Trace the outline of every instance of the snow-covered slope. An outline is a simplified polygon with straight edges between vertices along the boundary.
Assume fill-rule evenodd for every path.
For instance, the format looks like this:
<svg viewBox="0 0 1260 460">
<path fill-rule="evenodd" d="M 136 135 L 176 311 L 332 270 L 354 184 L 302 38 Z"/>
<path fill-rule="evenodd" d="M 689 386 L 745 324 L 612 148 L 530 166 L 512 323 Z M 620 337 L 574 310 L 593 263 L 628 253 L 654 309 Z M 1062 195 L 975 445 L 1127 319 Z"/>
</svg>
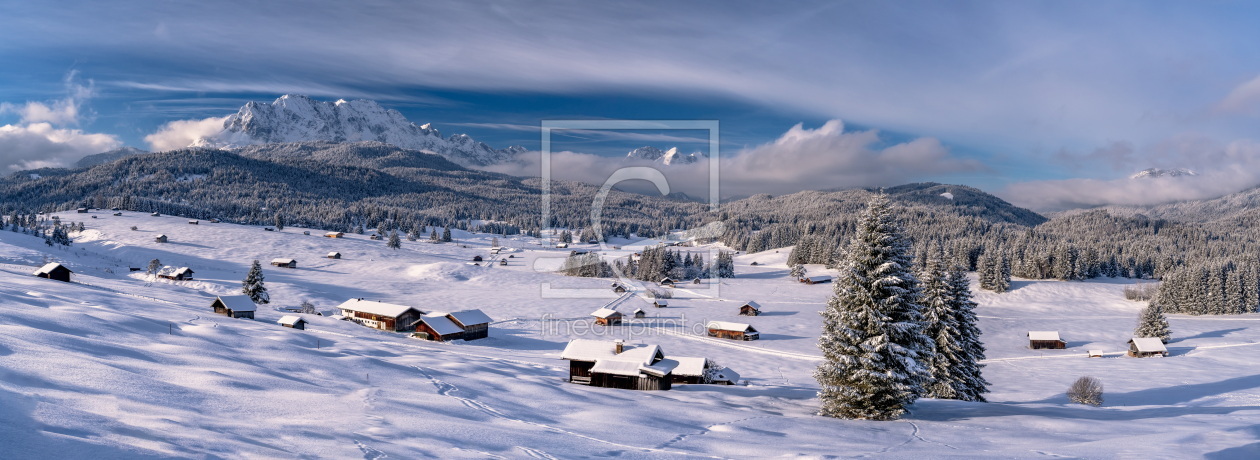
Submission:
<svg viewBox="0 0 1260 460">
<path fill-rule="evenodd" d="M 124 147 L 88 156 L 82 158 L 75 163 L 75 168 L 84 168 L 112 162 L 125 157 L 135 155 L 144 154 L 149 152 L 131 147 Z"/>
<path fill-rule="evenodd" d="M 1184 168 L 1169 169 L 1149 168 L 1136 173 L 1130 176 L 1130 179 L 1138 179 L 1162 177 L 1180 177 L 1197 176 L 1197 173 L 1192 170 Z"/>
<path fill-rule="evenodd" d="M 629 151 L 625 157 L 627 161 L 642 160 L 646 160 L 665 165 L 691 164 L 706 158 L 703 154 L 699 152 L 688 154 L 683 154 L 679 152 L 677 147 L 673 147 L 667 150 L 663 151 L 658 148 L 650 146 L 645 146 Z"/>
<path fill-rule="evenodd" d="M 984 376 L 993 383 L 990 404 L 921 399 L 904 420 L 893 422 L 846 421 L 815 416 L 817 387 L 810 374 L 819 359 L 816 342 L 829 285 L 807 286 L 787 278 L 787 248 L 736 256 L 737 278 L 676 288 L 668 309 L 653 309 L 639 297 L 616 298 L 607 288 L 611 280 L 566 278 L 532 268 L 560 262 L 568 251 L 543 249 L 527 238 L 498 236 L 509 265 L 468 263 L 475 254 L 496 262 L 489 249 L 492 236 L 455 232 L 453 245 L 407 241 L 398 251 L 358 234 L 335 240 L 292 227 L 269 233 L 258 227 L 204 222 L 189 226 L 187 219 L 95 211 L 61 214 L 63 220 L 86 221 L 88 228 L 69 249 L 49 248 L 33 236 L 0 230 L 0 444 L 4 458 L 670 458 L 867 457 L 894 458 L 1253 458 L 1260 445 L 1253 427 L 1260 414 L 1260 383 L 1254 356 L 1260 349 L 1260 314 L 1231 317 L 1170 317 L 1174 333 L 1169 358 L 1119 358 L 1142 303 L 1122 300 L 1123 282 L 1015 282 L 1009 294 L 979 293 L 981 325 L 990 358 Z M 648 393 L 565 384 L 567 364 L 557 357 L 567 341 L 577 337 L 661 345 L 667 355 L 707 357 L 740 372 L 747 386 L 678 385 L 670 391 Z M 354 296 L 444 311 L 479 307 L 495 321 L 486 340 L 440 344 L 411 339 L 323 316 L 305 315 L 307 330 L 285 329 L 274 322 L 304 299 L 325 311 Z M 231 319 L 210 313 L 211 296 L 236 292 L 251 260 L 297 257 L 299 269 L 264 268 L 273 303 L 259 309 L 256 320 Z M 706 338 L 695 326 L 710 320 L 748 322 L 761 330 L 761 341 L 739 342 Z M 1070 404 L 1062 392 L 1082 374 L 1097 377 L 1107 386 L 1103 407 Z M 126 268 L 143 266 L 152 259 L 195 270 L 195 282 L 153 281 Z M 610 302 L 620 311 L 648 310 L 648 317 L 610 328 L 589 325 L 589 313 Z M 1029 330 L 1058 330 L 1069 343 L 1068 350 L 1028 350 L 1024 333 Z M 61 261 L 75 271 L 75 284 L 39 279 L 28 274 L 47 260 Z M 555 293 L 558 288 L 584 288 L 608 293 L 605 298 L 572 298 Z M 734 309 L 748 299 L 762 304 L 765 315 L 740 318 Z M 1103 349 L 1107 358 L 1085 358 L 1086 349 Z M 169 244 L 152 242 L 158 232 L 170 236 Z M 340 261 L 322 258 L 329 250 L 342 253 Z M 828 273 L 823 267 L 810 265 L 810 274 Z"/>
<path fill-rule="evenodd" d="M 503 162 L 524 151 L 523 147 L 516 146 L 500 150 L 494 149 L 461 133 L 444 139 L 439 131 L 428 124 L 418 125 L 409 121 L 398 111 L 383 107 L 375 101 L 363 100 L 325 102 L 298 95 L 284 95 L 270 103 L 249 102 L 236 113 L 225 118 L 223 131 L 194 141 L 193 147 L 238 147 L 246 145 L 311 141 L 347 142 L 366 141 L 377 141 L 408 149 L 420 150 L 438 154 L 463 165 L 485 165 Z"/>
</svg>

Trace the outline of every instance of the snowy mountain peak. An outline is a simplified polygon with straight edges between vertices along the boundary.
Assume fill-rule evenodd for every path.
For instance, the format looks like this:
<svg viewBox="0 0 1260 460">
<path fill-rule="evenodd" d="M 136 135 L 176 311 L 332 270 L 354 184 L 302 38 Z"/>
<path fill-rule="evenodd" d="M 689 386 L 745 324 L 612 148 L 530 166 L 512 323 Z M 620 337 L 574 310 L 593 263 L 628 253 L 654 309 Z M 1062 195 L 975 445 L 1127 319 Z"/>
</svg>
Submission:
<svg viewBox="0 0 1260 460">
<path fill-rule="evenodd" d="M 1149 168 L 1132 175 L 1130 179 L 1152 178 L 1159 177 L 1172 177 L 1197 176 L 1198 174 L 1192 170 L 1184 168 L 1169 169 Z"/>
<path fill-rule="evenodd" d="M 222 131 L 194 142 L 193 147 L 237 148 L 248 145 L 313 141 L 345 142 L 376 141 L 391 144 L 399 147 L 436 153 L 462 165 L 485 165 L 503 162 L 525 149 L 517 147 L 499 150 L 461 134 L 447 139 L 429 124 L 417 125 L 395 110 L 388 109 L 371 100 L 338 100 L 334 102 L 321 102 L 302 95 L 284 95 L 269 103 L 250 102 L 225 119 Z"/>
<path fill-rule="evenodd" d="M 707 157 L 700 153 L 684 154 L 679 152 L 677 147 L 673 147 L 663 151 L 658 148 L 650 146 L 644 146 L 630 151 L 626 156 L 626 160 L 648 160 L 660 163 L 665 165 L 690 164 Z"/>
</svg>

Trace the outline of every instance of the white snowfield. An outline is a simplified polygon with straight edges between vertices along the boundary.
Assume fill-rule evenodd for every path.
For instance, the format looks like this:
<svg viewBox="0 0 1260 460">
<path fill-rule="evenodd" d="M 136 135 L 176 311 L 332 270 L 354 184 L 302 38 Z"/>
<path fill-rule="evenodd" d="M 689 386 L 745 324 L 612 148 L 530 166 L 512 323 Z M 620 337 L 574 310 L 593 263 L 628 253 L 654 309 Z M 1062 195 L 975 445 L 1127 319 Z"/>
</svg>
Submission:
<svg viewBox="0 0 1260 460">
<path fill-rule="evenodd" d="M 182 218 L 92 211 L 95 220 L 70 212 L 61 217 L 90 223 L 70 249 L 50 248 L 31 236 L 0 230 L 0 458 L 151 458 L 767 458 L 776 457 L 983 458 L 1256 458 L 1260 448 L 1260 315 L 1170 318 L 1174 334 L 1166 358 L 1122 358 L 1142 303 L 1123 300 L 1124 280 L 1086 282 L 1014 281 L 1011 293 L 976 295 L 989 359 L 984 375 L 992 384 L 989 404 L 921 399 L 904 419 L 889 423 L 815 417 L 817 385 L 810 375 L 820 356 L 815 346 L 828 289 L 805 285 L 788 276 L 787 249 L 736 257 L 738 278 L 676 288 L 670 306 L 612 327 L 592 326 L 590 314 L 612 298 L 543 298 L 541 285 L 606 292 L 611 280 L 571 278 L 531 271 L 537 258 L 566 255 L 568 250 L 545 250 L 526 238 L 500 237 L 500 245 L 516 248 L 521 264 L 472 266 L 463 263 L 490 246 L 490 236 L 455 232 L 455 243 L 404 242 L 400 251 L 360 234 L 324 239 L 321 229 L 288 228 L 270 233 L 256 227 L 206 222 L 192 227 Z M 559 355 L 574 338 L 605 341 L 623 339 L 631 350 L 658 346 L 664 357 L 704 357 L 748 385 L 676 385 L 671 391 L 643 392 L 566 384 L 569 365 Z M 349 298 L 436 311 L 482 310 L 491 320 L 489 339 L 433 343 L 322 316 L 287 312 L 306 299 L 328 315 Z M 270 260 L 278 254 L 306 261 L 296 269 L 263 267 L 273 304 L 259 306 L 255 320 L 226 318 L 210 311 L 214 297 L 236 295 L 252 260 Z M 1063 393 L 1076 378 L 1093 375 L 1105 384 L 1104 404 L 1098 408 L 1069 403 Z M 749 342 L 703 337 L 707 321 L 747 322 L 761 332 L 761 340 Z M 171 281 L 132 271 L 153 259 L 197 271 L 196 281 Z M 1067 350 L 1029 350 L 1027 332 L 1054 330 L 1067 340 Z M 73 283 L 37 278 L 31 272 L 53 260 L 73 269 Z M 751 299 L 766 307 L 761 317 L 739 317 L 737 307 Z M 647 307 L 648 301 L 632 294 L 616 306 L 621 312 Z M 284 316 L 301 316 L 305 331 L 276 324 Z M 179 235 L 169 244 L 152 242 L 156 233 Z M 344 260 L 317 257 L 331 250 L 343 253 Z M 672 359 L 668 364 L 690 369 L 696 364 Z M 1102 350 L 1105 357 L 1088 359 L 1086 350 Z M 821 266 L 809 266 L 810 273 L 829 273 Z"/>
</svg>

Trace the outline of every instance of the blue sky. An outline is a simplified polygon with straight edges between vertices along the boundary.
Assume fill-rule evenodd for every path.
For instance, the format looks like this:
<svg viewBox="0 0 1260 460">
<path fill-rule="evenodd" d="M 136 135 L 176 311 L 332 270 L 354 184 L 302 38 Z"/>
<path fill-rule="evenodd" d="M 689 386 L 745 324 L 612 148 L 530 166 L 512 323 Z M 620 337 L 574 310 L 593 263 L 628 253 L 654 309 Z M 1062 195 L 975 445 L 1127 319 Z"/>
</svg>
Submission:
<svg viewBox="0 0 1260 460">
<path fill-rule="evenodd" d="M 289 92 L 324 99 L 372 98 L 420 123 L 432 122 L 446 134 L 465 132 L 496 147 L 519 144 L 536 149 L 539 120 L 575 118 L 716 119 L 722 123 L 723 155 L 760 154 L 773 158 L 844 157 L 820 163 L 838 170 L 797 181 L 787 169 L 772 177 L 799 187 L 828 188 L 930 179 L 972 185 L 1039 209 L 1205 197 L 1260 184 L 1257 123 L 1260 109 L 1259 5 L 1245 2 L 842 2 L 589 3 L 385 2 L 120 2 L 0 2 L 0 158 L 9 168 L 53 166 L 101 146 L 126 145 L 148 148 L 143 139 L 165 122 L 224 116 L 249 100 L 269 100 Z M 1211 180 L 1135 186 L 1122 178 L 1137 170 L 1152 167 L 1192 167 Z M 607 156 L 645 143 L 663 148 L 686 143 L 610 137 L 571 142 L 572 150 Z M 828 142 L 785 142 L 798 122 L 804 135 Z M 870 162 L 881 162 L 866 175 L 847 174 Z M 843 131 L 823 128 L 830 120 L 842 120 Z M 784 193 L 792 187 L 765 185 L 767 192 Z M 900 161 L 909 162 L 908 173 L 894 173 Z M 877 129 L 876 136 L 842 138 Z"/>
</svg>

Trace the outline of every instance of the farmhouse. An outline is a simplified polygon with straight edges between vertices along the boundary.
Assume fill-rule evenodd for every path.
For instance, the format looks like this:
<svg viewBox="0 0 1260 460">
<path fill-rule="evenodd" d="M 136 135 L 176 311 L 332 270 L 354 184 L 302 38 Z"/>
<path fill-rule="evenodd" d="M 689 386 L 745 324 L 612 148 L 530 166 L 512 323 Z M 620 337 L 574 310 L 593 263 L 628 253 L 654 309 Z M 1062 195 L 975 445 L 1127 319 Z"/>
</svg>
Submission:
<svg viewBox="0 0 1260 460">
<path fill-rule="evenodd" d="M 621 323 L 623 316 L 620 312 L 607 308 L 602 308 L 590 314 L 597 319 L 595 319 L 595 324 L 606 325 L 604 326 L 617 325 Z"/>
<path fill-rule="evenodd" d="M 369 301 L 360 298 L 348 300 L 337 307 L 347 319 L 369 327 L 390 331 L 405 332 L 413 330 L 416 324 L 424 313 L 412 307 L 375 301 Z"/>
<path fill-rule="evenodd" d="M 155 237 L 155 242 L 158 243 L 167 243 L 168 241 L 168 237 L 164 234 L 160 234 Z"/>
<path fill-rule="evenodd" d="M 156 273 L 156 277 L 179 281 L 192 280 L 194 271 L 187 267 L 181 267 L 165 266 Z"/>
<path fill-rule="evenodd" d="M 33 276 L 66 282 L 70 282 L 70 276 L 73 272 L 62 264 L 53 262 L 45 265 L 33 272 Z"/>
<path fill-rule="evenodd" d="M 1061 340 L 1057 331 L 1028 331 L 1029 349 L 1066 349 L 1066 342 Z"/>
<path fill-rule="evenodd" d="M 257 307 L 250 297 L 245 295 L 235 295 L 231 296 L 218 296 L 212 303 L 213 312 L 234 318 L 246 318 L 253 319 Z"/>
<path fill-rule="evenodd" d="M 740 306 L 739 315 L 744 316 L 759 316 L 761 312 L 760 306 L 757 302 L 753 301 L 749 301 Z"/>
<path fill-rule="evenodd" d="M 277 323 L 285 327 L 297 329 L 304 330 L 306 322 L 305 320 L 298 316 L 292 315 L 287 315 L 280 318 Z"/>
<path fill-rule="evenodd" d="M 724 338 L 747 341 L 759 339 L 759 332 L 750 325 L 746 324 L 720 321 L 710 321 L 707 325 L 708 335 L 712 337 Z"/>
<path fill-rule="evenodd" d="M 581 339 L 576 339 L 569 342 L 560 358 L 570 361 L 570 382 L 600 387 L 639 390 L 667 390 L 671 389 L 672 371 L 679 364 L 673 360 L 666 359 L 660 347 L 655 345 L 628 347 L 621 341 L 612 342 Z"/>
<path fill-rule="evenodd" d="M 668 299 L 657 298 L 653 300 L 653 306 L 657 308 L 664 308 L 668 307 L 669 303 Z"/>
<path fill-rule="evenodd" d="M 445 315 L 464 331 L 462 337 L 465 341 L 479 339 L 488 337 L 488 326 L 491 320 L 485 313 L 478 309 L 470 309 L 451 313 Z"/>
<path fill-rule="evenodd" d="M 801 278 L 800 282 L 811 285 L 816 284 L 828 283 L 832 282 L 833 278 L 832 276 L 822 275 L 816 275 L 803 278 Z"/>
<path fill-rule="evenodd" d="M 279 267 L 292 268 L 297 268 L 297 260 L 290 258 L 276 258 L 271 261 L 271 265 Z"/>
<path fill-rule="evenodd" d="M 421 316 L 419 321 L 415 325 L 415 332 L 412 337 L 421 338 L 434 341 L 443 342 L 458 339 L 463 337 L 464 331 L 461 327 L 454 323 L 447 315 L 435 312 Z"/>
<path fill-rule="evenodd" d="M 340 259 L 342 258 L 342 254 L 334 251 L 335 252 L 329 252 L 326 257 L 329 259 Z"/>
<path fill-rule="evenodd" d="M 1127 355 L 1131 357 L 1140 357 L 1167 356 L 1168 352 L 1164 344 L 1160 338 L 1135 338 L 1129 339 L 1128 343 L 1130 346 Z"/>
<path fill-rule="evenodd" d="M 673 287 L 675 287 L 675 280 L 672 279 L 667 277 L 662 279 L 659 284 L 662 286 Z"/>
<path fill-rule="evenodd" d="M 326 232 L 323 236 L 330 238 L 342 238 L 344 237 L 344 233 L 342 232 Z"/>
</svg>

